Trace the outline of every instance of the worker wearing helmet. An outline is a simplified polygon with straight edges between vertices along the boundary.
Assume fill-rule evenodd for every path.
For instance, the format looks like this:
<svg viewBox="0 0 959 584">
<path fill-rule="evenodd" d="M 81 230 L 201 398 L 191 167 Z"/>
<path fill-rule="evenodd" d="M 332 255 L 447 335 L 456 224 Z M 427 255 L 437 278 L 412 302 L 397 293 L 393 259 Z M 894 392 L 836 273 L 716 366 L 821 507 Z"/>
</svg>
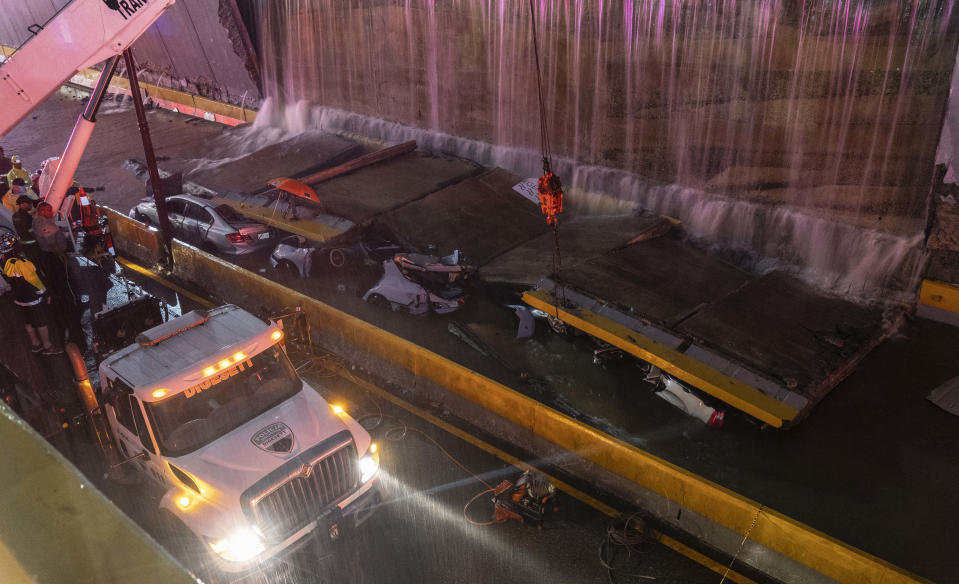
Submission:
<svg viewBox="0 0 959 584">
<path fill-rule="evenodd" d="M 23 180 L 25 186 L 30 187 L 32 184 L 31 174 L 23 168 L 21 156 L 17 155 L 13 155 L 11 158 L 12 168 L 7 174 L 8 184 L 13 185 L 15 179 L 19 178 Z"/>
<path fill-rule="evenodd" d="M 63 353 L 62 349 L 53 345 L 50 338 L 46 308 L 45 304 L 49 302 L 46 288 L 38 275 L 34 264 L 22 256 L 17 236 L 9 232 L 0 234 L 0 264 L 3 278 L 13 290 L 14 302 L 25 322 L 25 328 L 32 345 L 32 352 L 52 355 Z"/>
</svg>

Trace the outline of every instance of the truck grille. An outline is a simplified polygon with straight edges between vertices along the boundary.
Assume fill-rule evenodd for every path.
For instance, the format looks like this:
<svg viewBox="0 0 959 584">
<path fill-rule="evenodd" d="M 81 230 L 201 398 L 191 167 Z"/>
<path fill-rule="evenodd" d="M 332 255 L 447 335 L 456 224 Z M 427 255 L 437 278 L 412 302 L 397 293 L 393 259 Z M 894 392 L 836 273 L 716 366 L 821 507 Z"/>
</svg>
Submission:
<svg viewBox="0 0 959 584">
<path fill-rule="evenodd" d="M 263 490 L 260 494 L 249 499 L 249 507 L 254 523 L 268 540 L 279 542 L 321 515 L 329 507 L 339 502 L 358 487 L 360 475 L 356 449 L 350 437 L 345 441 L 321 452 L 319 458 L 303 461 L 303 455 L 278 469 L 284 475 L 282 480 L 274 487 Z"/>
</svg>

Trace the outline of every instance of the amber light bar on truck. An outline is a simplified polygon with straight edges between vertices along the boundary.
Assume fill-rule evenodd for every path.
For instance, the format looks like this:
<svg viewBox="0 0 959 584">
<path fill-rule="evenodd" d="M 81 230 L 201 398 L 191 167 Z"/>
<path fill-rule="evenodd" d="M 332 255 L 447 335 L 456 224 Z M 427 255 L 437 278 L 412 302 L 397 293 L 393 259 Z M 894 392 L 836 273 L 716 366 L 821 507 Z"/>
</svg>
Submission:
<svg viewBox="0 0 959 584">
<path fill-rule="evenodd" d="M 228 367 L 245 359 L 247 357 L 242 352 L 238 352 L 232 356 L 232 360 L 226 359 L 221 360 L 218 364 L 218 366 L 210 366 L 205 368 L 202 373 L 203 377 L 208 377 L 214 375 L 220 370 L 226 369 Z"/>
</svg>

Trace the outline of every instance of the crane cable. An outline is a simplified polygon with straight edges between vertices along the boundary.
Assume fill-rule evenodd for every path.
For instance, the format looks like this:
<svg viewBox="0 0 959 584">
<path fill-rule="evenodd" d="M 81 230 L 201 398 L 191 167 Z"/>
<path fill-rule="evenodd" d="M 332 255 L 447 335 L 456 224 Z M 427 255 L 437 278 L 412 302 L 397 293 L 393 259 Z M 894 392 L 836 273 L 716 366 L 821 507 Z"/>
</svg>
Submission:
<svg viewBox="0 0 959 584">
<path fill-rule="evenodd" d="M 553 247 L 552 251 L 553 273 L 556 280 L 553 292 L 556 299 L 555 310 L 555 317 L 559 319 L 559 304 L 565 304 L 565 288 L 561 274 L 561 255 L 558 226 L 558 214 L 562 213 L 563 207 L 563 193 L 561 181 L 552 171 L 552 164 L 546 108 L 543 93 L 543 85 L 538 46 L 538 40 L 534 0 L 529 0 L 538 96 L 541 140 L 541 149 L 543 160 L 543 175 L 538 181 L 538 192 L 541 210 L 551 228 L 553 236 Z"/>
</svg>

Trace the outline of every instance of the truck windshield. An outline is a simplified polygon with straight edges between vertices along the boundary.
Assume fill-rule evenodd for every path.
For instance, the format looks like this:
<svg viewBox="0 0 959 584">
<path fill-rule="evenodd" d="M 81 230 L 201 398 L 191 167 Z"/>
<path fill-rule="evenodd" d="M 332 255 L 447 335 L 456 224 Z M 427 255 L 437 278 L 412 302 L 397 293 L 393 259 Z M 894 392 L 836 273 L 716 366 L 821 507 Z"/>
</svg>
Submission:
<svg viewBox="0 0 959 584">
<path fill-rule="evenodd" d="M 302 385 L 286 355 L 279 347 L 275 345 L 253 357 L 237 363 L 225 372 L 210 377 L 184 391 L 160 402 L 145 403 L 161 452 L 167 456 L 180 456 L 191 452 L 215 440 L 299 392 Z"/>
</svg>

